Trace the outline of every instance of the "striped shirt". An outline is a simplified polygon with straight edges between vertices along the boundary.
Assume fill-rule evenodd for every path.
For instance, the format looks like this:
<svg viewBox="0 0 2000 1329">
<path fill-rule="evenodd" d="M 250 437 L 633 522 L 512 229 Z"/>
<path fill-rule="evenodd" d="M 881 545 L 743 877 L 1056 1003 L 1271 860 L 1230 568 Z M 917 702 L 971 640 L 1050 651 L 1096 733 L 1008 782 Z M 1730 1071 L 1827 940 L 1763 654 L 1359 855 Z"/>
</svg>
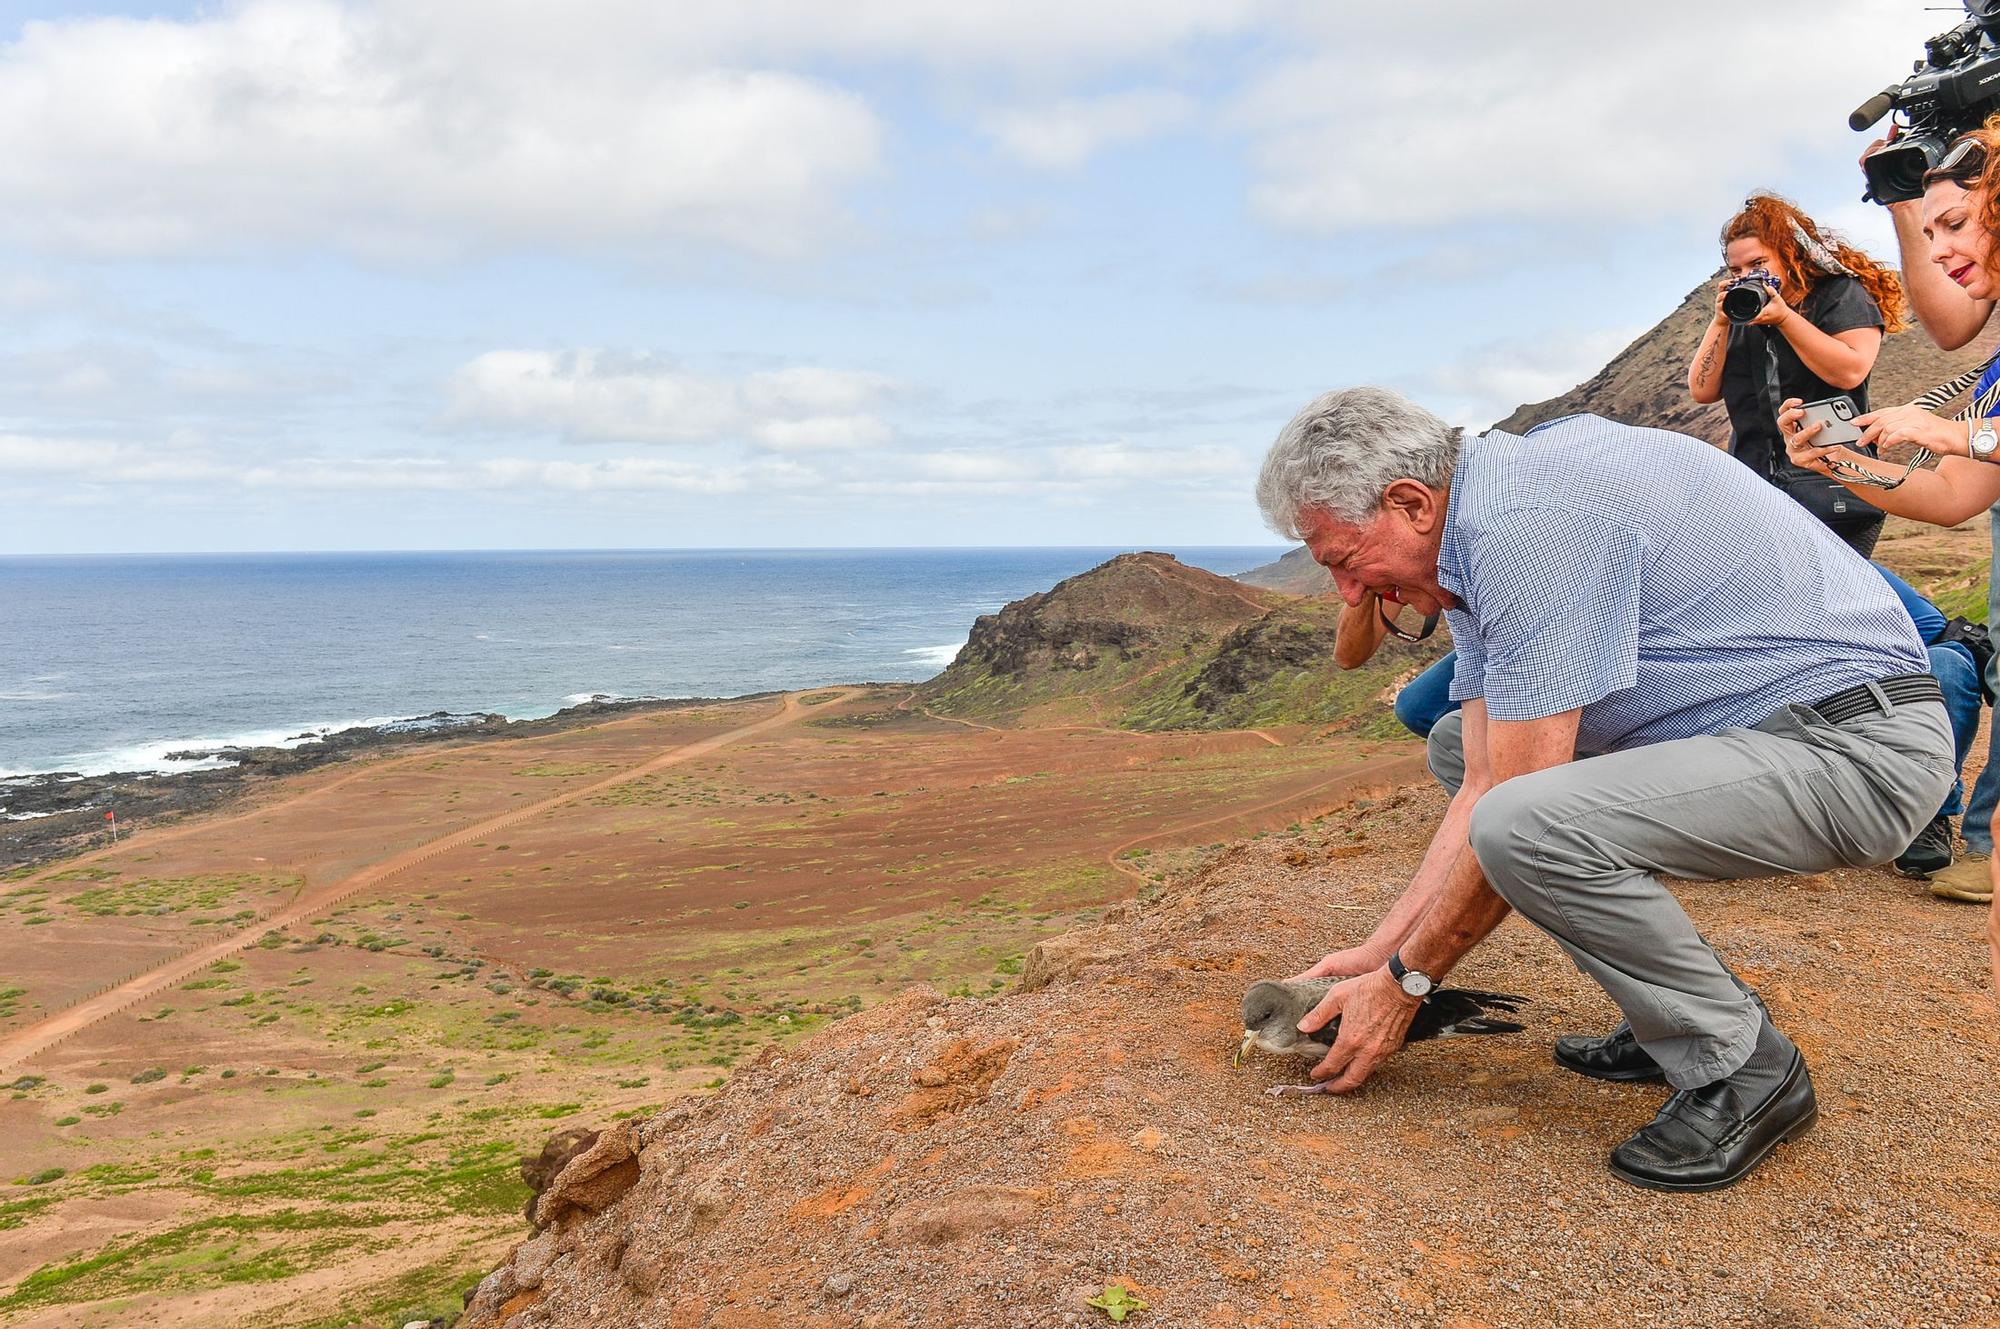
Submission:
<svg viewBox="0 0 2000 1329">
<path fill-rule="evenodd" d="M 1439 560 L 1439 582 L 1463 603 L 1447 613 L 1458 654 L 1452 699 L 1482 698 L 1495 720 L 1530 720 L 1581 708 L 1579 751 L 1613 751 L 1757 724 L 1786 703 L 1809 703 L 1865 681 L 1927 671 L 1927 657 L 1910 617 L 1877 572 L 1796 503 L 1717 449 L 1683 435 L 1578 415 L 1547 423 L 1523 438 L 1495 431 L 1466 442 L 1451 489 Z"/>
</svg>

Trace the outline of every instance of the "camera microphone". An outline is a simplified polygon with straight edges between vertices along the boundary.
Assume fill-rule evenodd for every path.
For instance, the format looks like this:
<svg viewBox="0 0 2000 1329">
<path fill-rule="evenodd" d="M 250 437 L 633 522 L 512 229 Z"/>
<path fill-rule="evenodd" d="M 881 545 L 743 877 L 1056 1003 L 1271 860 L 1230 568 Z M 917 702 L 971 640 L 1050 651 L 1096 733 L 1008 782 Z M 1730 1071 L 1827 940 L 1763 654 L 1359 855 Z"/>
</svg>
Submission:
<svg viewBox="0 0 2000 1329">
<path fill-rule="evenodd" d="M 1892 85 L 1865 101 L 1850 114 L 1848 121 L 1850 128 L 1855 131 L 1864 131 L 1874 125 L 1893 109 L 1895 93 L 1899 90 L 1896 85 Z"/>
</svg>

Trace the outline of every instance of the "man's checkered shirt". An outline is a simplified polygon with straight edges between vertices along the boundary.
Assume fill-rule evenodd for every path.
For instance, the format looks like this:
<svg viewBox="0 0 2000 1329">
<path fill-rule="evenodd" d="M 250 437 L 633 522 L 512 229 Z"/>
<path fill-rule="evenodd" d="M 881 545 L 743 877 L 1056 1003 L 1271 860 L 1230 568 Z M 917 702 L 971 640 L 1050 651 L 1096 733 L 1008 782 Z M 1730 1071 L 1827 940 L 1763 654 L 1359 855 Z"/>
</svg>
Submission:
<svg viewBox="0 0 2000 1329">
<path fill-rule="evenodd" d="M 1581 707 L 1580 751 L 1612 751 L 1757 724 L 1784 703 L 1811 702 L 1868 680 L 1927 671 L 1927 656 L 1909 616 L 1879 575 L 1795 502 L 1720 450 L 1683 435 L 1580 415 L 1554 421 L 1519 437 L 1495 431 L 1466 442 L 1453 483 L 1439 561 L 1440 583 L 1464 603 L 1447 614 L 1458 653 L 1452 698 L 1482 698 L 1495 720 L 1533 720 Z"/>
</svg>

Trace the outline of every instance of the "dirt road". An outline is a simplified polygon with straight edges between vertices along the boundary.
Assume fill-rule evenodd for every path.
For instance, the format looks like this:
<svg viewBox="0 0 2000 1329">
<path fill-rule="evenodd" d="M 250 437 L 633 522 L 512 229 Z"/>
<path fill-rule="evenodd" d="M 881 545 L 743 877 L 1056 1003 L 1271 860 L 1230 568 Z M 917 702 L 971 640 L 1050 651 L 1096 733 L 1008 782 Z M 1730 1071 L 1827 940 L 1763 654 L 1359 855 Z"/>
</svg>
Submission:
<svg viewBox="0 0 2000 1329">
<path fill-rule="evenodd" d="M 415 847 L 320 888 L 306 891 L 287 906 L 237 931 L 156 966 L 109 989 L 0 1038 L 0 1071 L 8 1070 L 91 1025 L 171 987 L 221 959 L 255 944 L 267 932 L 307 921 L 339 903 L 441 853 L 458 848 L 553 809 L 796 721 L 803 711 L 800 694 L 786 694 L 777 713 L 749 725 L 671 749 L 647 761 L 600 780 L 478 822 Z M 175 838 L 216 824 L 199 823 L 158 832 L 160 838 Z M 818 689 L 811 695 L 847 697 L 852 690 Z M 322 786 L 301 797 L 310 797 L 332 786 Z M 150 840 L 142 836 L 135 844 L 142 849 Z"/>
</svg>

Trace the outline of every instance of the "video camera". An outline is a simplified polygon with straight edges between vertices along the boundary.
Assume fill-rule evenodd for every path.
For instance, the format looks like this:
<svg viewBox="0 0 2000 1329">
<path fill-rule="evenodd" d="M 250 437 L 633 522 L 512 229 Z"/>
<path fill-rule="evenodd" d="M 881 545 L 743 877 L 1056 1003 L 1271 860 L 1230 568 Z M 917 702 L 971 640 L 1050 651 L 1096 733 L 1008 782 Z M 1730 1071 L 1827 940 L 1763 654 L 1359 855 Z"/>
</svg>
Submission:
<svg viewBox="0 0 2000 1329">
<path fill-rule="evenodd" d="M 1925 42 L 1925 58 L 1915 63 L 1912 75 L 1864 102 L 1849 117 L 1850 128 L 1863 132 L 1892 112 L 1902 115 L 1893 140 L 1868 155 L 1862 162 L 1868 188 L 1864 197 L 1885 204 L 1921 197 L 1923 174 L 1941 159 L 1953 138 L 1978 126 L 2000 106 L 2000 0 L 1962 0 L 1969 17 L 1958 26 Z"/>
</svg>

